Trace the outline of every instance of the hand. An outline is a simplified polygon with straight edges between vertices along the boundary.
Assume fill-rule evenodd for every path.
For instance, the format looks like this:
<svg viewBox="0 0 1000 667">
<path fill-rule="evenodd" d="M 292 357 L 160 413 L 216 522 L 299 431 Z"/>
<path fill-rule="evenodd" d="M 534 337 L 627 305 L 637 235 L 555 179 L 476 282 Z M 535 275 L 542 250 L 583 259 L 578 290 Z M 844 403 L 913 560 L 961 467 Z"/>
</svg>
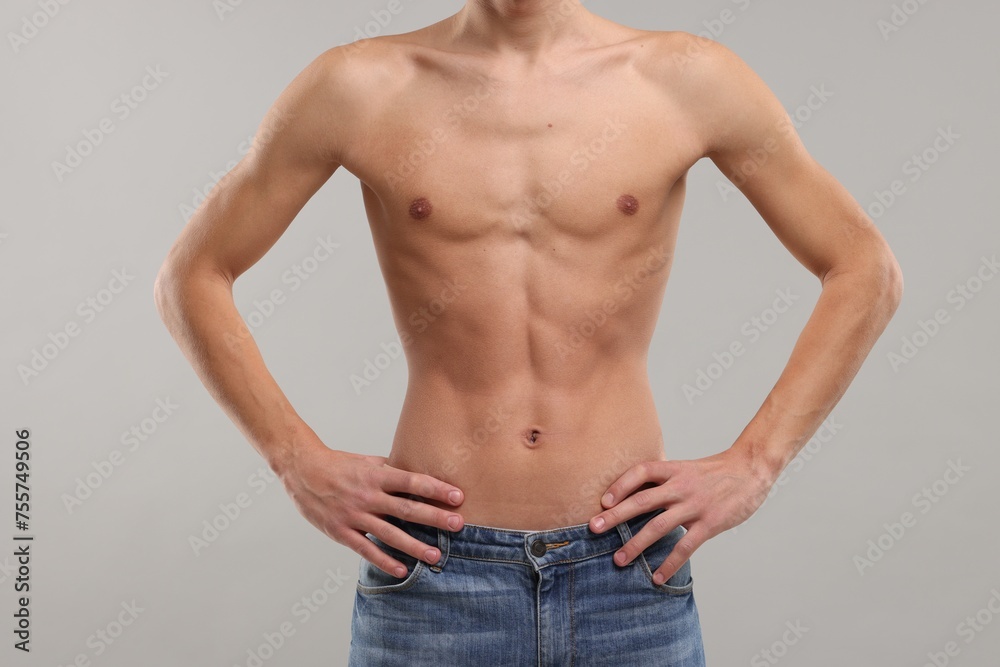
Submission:
<svg viewBox="0 0 1000 667">
<path fill-rule="evenodd" d="M 640 514 L 665 507 L 665 511 L 654 517 L 615 554 L 615 562 L 621 566 L 629 563 L 649 546 L 682 524 L 688 531 L 677 543 L 669 556 L 654 572 L 654 582 L 660 584 L 669 579 L 692 555 L 707 540 L 747 520 L 763 503 L 774 481 L 772 475 L 754 465 L 751 456 L 743 450 L 731 448 L 721 453 L 696 460 L 647 461 L 637 464 L 624 472 L 607 490 L 601 502 L 607 509 L 591 519 L 591 530 L 599 533 Z M 633 493 L 637 488 L 645 484 L 655 485 Z"/>
<path fill-rule="evenodd" d="M 369 532 L 387 544 L 414 557 L 434 564 L 441 558 L 439 550 L 411 536 L 382 518 L 386 514 L 410 521 L 455 531 L 463 525 L 462 515 L 410 498 L 391 494 L 412 494 L 458 506 L 465 499 L 461 490 L 433 477 L 388 466 L 386 457 L 361 455 L 327 448 L 322 442 L 311 444 L 301 443 L 281 469 L 279 476 L 299 512 L 311 523 L 335 541 L 348 547 L 388 574 L 403 578 L 407 572 L 405 565 L 390 556 L 364 535 Z"/>
</svg>

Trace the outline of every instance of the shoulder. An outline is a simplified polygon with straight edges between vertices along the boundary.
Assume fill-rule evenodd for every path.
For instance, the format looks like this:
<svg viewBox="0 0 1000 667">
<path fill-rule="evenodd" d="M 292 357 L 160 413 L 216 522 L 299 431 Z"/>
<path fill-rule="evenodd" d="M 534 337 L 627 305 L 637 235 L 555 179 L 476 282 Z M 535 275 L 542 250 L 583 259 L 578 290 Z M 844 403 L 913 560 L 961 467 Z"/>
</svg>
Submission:
<svg viewBox="0 0 1000 667">
<path fill-rule="evenodd" d="M 379 36 L 359 40 L 330 48 L 319 55 L 310 65 L 332 92 L 345 98 L 370 99 L 377 98 L 379 92 L 390 89 L 413 70 L 413 58 L 407 46 L 392 36 Z"/>
<path fill-rule="evenodd" d="M 642 64 L 646 73 L 660 83 L 693 92 L 707 84 L 718 83 L 732 84 L 753 78 L 754 74 L 741 57 L 724 45 L 709 38 L 683 31 L 644 31 L 639 40 L 649 48 L 644 50 Z"/>
<path fill-rule="evenodd" d="M 647 75 L 668 95 L 675 108 L 685 115 L 700 134 L 706 154 L 731 143 L 735 139 L 748 137 L 756 132 L 783 128 L 787 120 L 784 108 L 759 75 L 737 54 L 725 45 L 705 37 L 681 31 L 652 31 L 648 38 L 651 53 L 643 60 Z"/>
<path fill-rule="evenodd" d="M 388 37 L 375 37 L 333 47 L 322 52 L 306 65 L 286 91 L 285 116 L 302 121 L 303 129 L 323 138 L 322 142 L 330 145 L 329 150 L 340 159 L 349 157 L 352 147 L 371 131 L 371 121 L 392 105 L 395 93 L 411 79 L 414 68 L 411 49 Z"/>
</svg>

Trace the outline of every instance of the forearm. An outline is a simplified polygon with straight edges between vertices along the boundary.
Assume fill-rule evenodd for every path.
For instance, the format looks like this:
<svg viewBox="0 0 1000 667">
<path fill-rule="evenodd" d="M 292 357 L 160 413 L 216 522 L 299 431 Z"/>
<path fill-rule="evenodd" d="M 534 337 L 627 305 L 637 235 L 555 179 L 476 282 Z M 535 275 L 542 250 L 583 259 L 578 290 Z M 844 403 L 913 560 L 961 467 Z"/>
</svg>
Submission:
<svg viewBox="0 0 1000 667">
<path fill-rule="evenodd" d="M 857 269 L 838 272 L 825 279 L 820 297 L 790 356 L 785 368 L 759 410 L 734 443 L 733 448 L 747 451 L 759 472 L 773 481 L 808 441 L 840 400 L 897 308 L 901 292 L 901 279 L 895 260 L 890 256 Z"/>
<path fill-rule="evenodd" d="M 259 350 L 234 303 L 231 283 L 223 276 L 208 270 L 193 272 L 165 267 L 157 278 L 155 292 L 157 309 L 168 330 L 210 393 L 272 469 L 280 473 L 296 446 L 305 442 L 317 442 L 318 438 L 295 411 L 266 367 Z"/>
</svg>

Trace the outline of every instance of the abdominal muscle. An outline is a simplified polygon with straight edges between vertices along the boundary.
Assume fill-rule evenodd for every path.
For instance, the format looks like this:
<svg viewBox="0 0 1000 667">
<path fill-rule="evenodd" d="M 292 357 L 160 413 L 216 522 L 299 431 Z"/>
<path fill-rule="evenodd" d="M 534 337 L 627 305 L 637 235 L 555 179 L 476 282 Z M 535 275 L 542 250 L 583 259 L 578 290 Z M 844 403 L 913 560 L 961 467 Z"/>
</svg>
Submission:
<svg viewBox="0 0 1000 667">
<path fill-rule="evenodd" d="M 600 500 L 607 488 L 627 469 L 642 461 L 666 459 L 661 432 L 643 360 L 607 358 L 599 361 L 588 355 L 591 366 L 582 382 L 578 376 L 572 384 L 546 383 L 526 369 L 506 370 L 478 387 L 450 381 L 446 368 L 412 374 L 388 462 L 391 466 L 433 476 L 463 489 L 464 501 L 458 508 L 433 499 L 418 498 L 435 506 L 459 512 L 466 523 L 521 530 L 540 530 L 586 523 L 603 509 Z M 476 341 L 468 341 L 468 347 L 476 349 Z"/>
<path fill-rule="evenodd" d="M 462 489 L 465 501 L 457 508 L 429 498 L 430 504 L 460 513 L 466 523 L 520 530 L 539 530 L 583 524 L 602 510 L 601 496 L 620 475 L 639 462 L 665 459 L 662 434 L 647 374 L 647 354 L 670 270 L 677 218 L 662 223 L 651 205 L 647 217 L 633 216 L 625 233 L 615 215 L 589 219 L 591 238 L 579 238 L 565 221 L 536 226 L 519 236 L 508 227 L 466 222 L 467 237 L 436 230 L 456 229 L 460 224 L 441 216 L 437 228 L 374 224 L 376 248 L 407 360 L 409 383 L 387 464 L 429 475 Z"/>
</svg>

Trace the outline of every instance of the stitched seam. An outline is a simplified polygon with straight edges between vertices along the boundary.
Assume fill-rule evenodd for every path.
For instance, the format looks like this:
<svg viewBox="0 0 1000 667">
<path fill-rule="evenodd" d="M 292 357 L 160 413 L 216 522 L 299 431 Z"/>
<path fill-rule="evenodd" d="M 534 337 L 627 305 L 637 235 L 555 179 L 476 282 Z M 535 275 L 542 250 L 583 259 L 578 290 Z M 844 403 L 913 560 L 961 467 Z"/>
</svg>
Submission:
<svg viewBox="0 0 1000 667">
<path fill-rule="evenodd" d="M 536 584 L 536 650 L 537 664 L 541 667 L 542 663 L 541 618 L 540 605 L 541 583 L 541 574 L 538 572 L 538 580 Z"/>
<path fill-rule="evenodd" d="M 543 564 L 542 567 L 559 564 L 576 562 L 604 555 L 620 549 L 622 547 L 615 547 L 611 549 L 599 552 L 573 558 L 569 558 L 556 561 L 553 561 Z"/>
<path fill-rule="evenodd" d="M 693 589 L 693 576 L 687 585 L 680 587 L 668 585 L 665 581 L 663 584 L 656 584 L 652 578 L 652 569 L 645 557 L 645 553 L 643 552 L 638 555 L 646 575 L 646 577 L 656 590 L 672 595 L 685 595 Z"/>
<path fill-rule="evenodd" d="M 522 564 L 530 568 L 531 564 L 522 560 L 511 560 L 503 559 L 485 558 L 470 556 L 459 555 L 451 553 L 453 554 L 449 554 L 449 558 L 453 558 L 467 560 L 471 560 L 489 562 Z"/>
<path fill-rule="evenodd" d="M 418 560 L 413 570 L 408 577 L 408 578 L 396 584 L 387 584 L 383 586 L 369 587 L 358 582 L 357 589 L 364 593 L 373 595 L 378 594 L 395 592 L 408 590 L 414 585 L 423 572 L 425 563 Z"/>
<path fill-rule="evenodd" d="M 653 580 L 652 570 L 645 556 L 645 552 L 640 552 L 637 559 L 633 559 L 633 563 L 639 559 L 644 575 L 655 590 L 671 595 L 681 596 L 686 595 L 692 591 L 693 587 L 693 576 L 688 585 L 682 587 L 668 586 L 665 581 L 663 584 L 656 584 Z M 625 531 L 626 542 L 634 537 L 625 521 L 620 524 Z"/>
<path fill-rule="evenodd" d="M 576 650 L 575 637 L 574 604 L 574 567 L 571 563 L 568 567 L 569 573 L 569 600 L 570 634 L 570 667 L 574 667 Z"/>
<path fill-rule="evenodd" d="M 521 530 L 500 528 L 470 523 L 465 523 L 463 527 L 472 527 L 487 530 L 485 531 L 502 532 L 522 536 L 532 534 L 543 535 L 546 533 L 550 533 L 588 526 L 589 522 L 567 526 L 542 530 Z"/>
</svg>

